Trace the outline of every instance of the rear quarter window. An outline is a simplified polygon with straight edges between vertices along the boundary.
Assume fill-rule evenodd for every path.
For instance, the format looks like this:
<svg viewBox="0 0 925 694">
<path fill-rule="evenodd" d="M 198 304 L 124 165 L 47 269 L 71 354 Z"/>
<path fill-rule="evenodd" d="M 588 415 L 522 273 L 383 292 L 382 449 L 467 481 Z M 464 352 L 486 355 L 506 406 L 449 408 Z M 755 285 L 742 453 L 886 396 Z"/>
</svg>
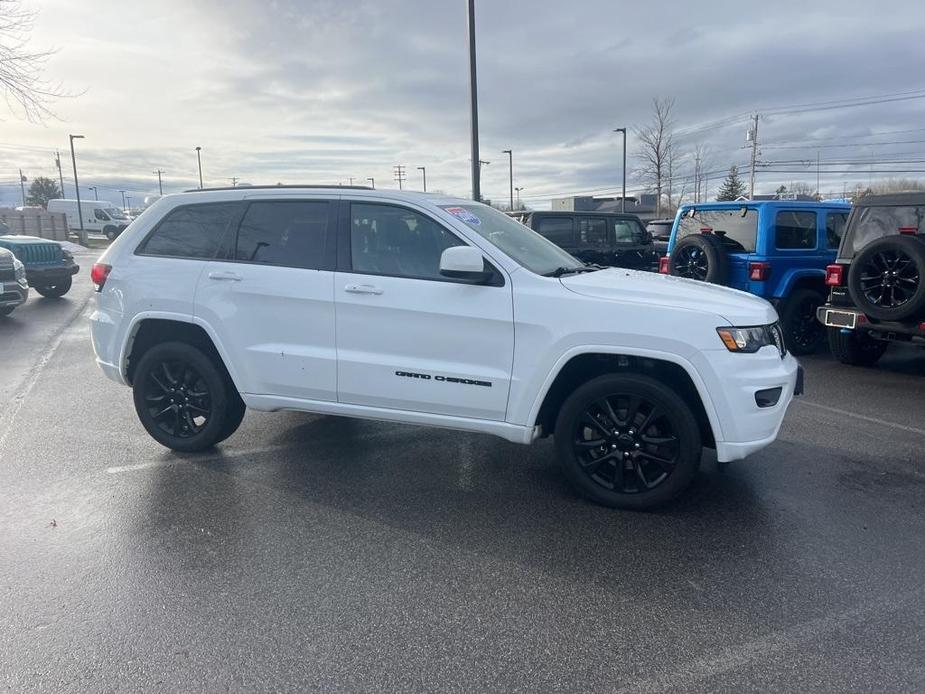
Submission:
<svg viewBox="0 0 925 694">
<path fill-rule="evenodd" d="M 781 210 L 776 213 L 775 222 L 775 248 L 785 250 L 804 250 L 815 249 L 817 244 L 817 217 L 814 211 L 806 211 Z"/>
<path fill-rule="evenodd" d="M 202 259 L 214 258 L 224 236 L 240 211 L 240 202 L 229 203 L 208 203 L 183 206 L 171 211 L 160 221 L 139 246 L 136 253 L 140 255 Z"/>
</svg>

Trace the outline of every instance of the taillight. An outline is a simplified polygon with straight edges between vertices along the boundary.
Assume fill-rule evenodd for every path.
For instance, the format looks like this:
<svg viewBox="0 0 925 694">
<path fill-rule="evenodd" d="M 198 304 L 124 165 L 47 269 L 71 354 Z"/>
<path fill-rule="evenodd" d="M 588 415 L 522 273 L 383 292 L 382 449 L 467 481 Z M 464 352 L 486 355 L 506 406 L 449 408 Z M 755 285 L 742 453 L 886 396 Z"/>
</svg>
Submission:
<svg viewBox="0 0 925 694">
<path fill-rule="evenodd" d="M 839 264 L 831 264 L 826 267 L 825 282 L 826 286 L 841 286 L 843 281 L 844 273 L 844 266 Z"/>
<path fill-rule="evenodd" d="M 90 274 L 92 283 L 93 283 L 97 292 L 101 291 L 111 271 L 112 267 L 111 265 L 100 263 L 94 263 Z"/>
<path fill-rule="evenodd" d="M 713 228 L 711 227 L 701 227 L 699 230 L 701 234 L 708 234 L 713 232 Z"/>
<path fill-rule="evenodd" d="M 751 262 L 749 265 L 749 279 L 753 281 L 766 281 L 770 275 L 771 268 L 771 264 L 767 262 Z"/>
<path fill-rule="evenodd" d="M 899 227 L 898 230 L 900 234 L 907 235 L 915 235 L 919 232 L 917 227 Z"/>
<path fill-rule="evenodd" d="M 659 258 L 659 266 L 658 271 L 662 274 L 669 274 L 669 263 L 670 261 L 668 256 L 663 257 Z"/>
</svg>

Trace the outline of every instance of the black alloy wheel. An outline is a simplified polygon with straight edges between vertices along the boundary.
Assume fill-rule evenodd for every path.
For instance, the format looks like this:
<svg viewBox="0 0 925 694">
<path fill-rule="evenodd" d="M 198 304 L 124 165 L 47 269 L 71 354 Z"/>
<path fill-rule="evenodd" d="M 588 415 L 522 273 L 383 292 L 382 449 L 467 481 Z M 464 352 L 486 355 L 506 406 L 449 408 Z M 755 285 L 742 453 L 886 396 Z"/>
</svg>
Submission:
<svg viewBox="0 0 925 694">
<path fill-rule="evenodd" d="M 888 308 L 895 308 L 903 305 L 912 299 L 921 280 L 918 270 L 911 257 L 899 249 L 887 249 L 873 255 L 863 269 L 860 278 L 860 287 L 864 296 L 871 304 Z"/>
<path fill-rule="evenodd" d="M 180 359 L 163 359 L 151 364 L 142 376 L 143 398 L 148 414 L 158 427 L 171 437 L 182 439 L 188 439 L 202 432 L 213 415 L 211 394 L 208 385 L 192 364 Z"/>
<path fill-rule="evenodd" d="M 701 441 L 699 425 L 688 404 L 672 389 L 650 377 L 633 374 L 607 374 L 591 380 L 578 388 L 563 404 L 555 425 L 555 436 L 560 462 L 567 477 L 579 492 L 597 502 L 608 506 L 638 509 L 651 508 L 672 499 L 690 483 L 698 467 L 701 454 Z"/>
<path fill-rule="evenodd" d="M 824 295 L 812 289 L 799 289 L 791 293 L 781 311 L 781 322 L 785 335 L 785 343 L 789 351 L 798 356 L 815 353 L 827 337 L 825 328 L 816 317 L 816 309 L 826 301 Z"/>
<path fill-rule="evenodd" d="M 857 308 L 872 318 L 887 321 L 919 320 L 925 316 L 925 237 L 908 235 L 890 235 L 869 243 L 857 256 L 851 264 L 848 277 L 848 287 L 849 293 Z"/>
</svg>

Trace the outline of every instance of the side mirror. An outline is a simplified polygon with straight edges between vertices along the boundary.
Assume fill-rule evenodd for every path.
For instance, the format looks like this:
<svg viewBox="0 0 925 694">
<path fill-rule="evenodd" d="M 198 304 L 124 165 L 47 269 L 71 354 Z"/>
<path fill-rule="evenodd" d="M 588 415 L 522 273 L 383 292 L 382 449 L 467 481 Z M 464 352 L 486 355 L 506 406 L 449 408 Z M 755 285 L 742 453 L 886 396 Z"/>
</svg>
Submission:
<svg viewBox="0 0 925 694">
<path fill-rule="evenodd" d="M 441 275 L 474 283 L 483 283 L 489 281 L 494 273 L 485 270 L 485 262 L 481 251 L 471 246 L 458 246 L 445 249 L 441 255 L 439 271 Z"/>
</svg>

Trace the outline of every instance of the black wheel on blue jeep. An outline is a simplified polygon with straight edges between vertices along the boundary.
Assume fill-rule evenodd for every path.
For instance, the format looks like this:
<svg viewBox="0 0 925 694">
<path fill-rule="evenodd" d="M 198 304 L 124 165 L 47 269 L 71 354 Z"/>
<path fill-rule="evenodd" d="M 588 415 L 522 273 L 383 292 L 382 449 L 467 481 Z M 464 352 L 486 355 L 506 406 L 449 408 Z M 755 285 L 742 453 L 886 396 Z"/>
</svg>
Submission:
<svg viewBox="0 0 925 694">
<path fill-rule="evenodd" d="M 206 449 L 231 435 L 240 423 L 244 406 L 223 369 L 199 348 L 185 342 L 167 342 L 153 346 L 142 356 L 134 373 L 133 392 L 136 411 L 142 424 L 151 436 L 164 446 L 177 451 L 192 452 Z"/>
<path fill-rule="evenodd" d="M 781 326 L 784 333 L 785 343 L 789 351 L 797 356 L 815 353 L 826 339 L 826 330 L 816 317 L 816 309 L 825 303 L 825 297 L 821 292 L 807 288 L 794 290 L 781 305 L 780 310 Z"/>
<path fill-rule="evenodd" d="M 890 235 L 873 241 L 860 251 L 851 263 L 848 279 L 848 290 L 856 306 L 868 316 L 885 321 L 900 321 L 925 317 L 925 239 L 917 236 Z"/>
<path fill-rule="evenodd" d="M 729 266 L 728 255 L 720 239 L 712 234 L 694 234 L 685 237 L 678 242 L 671 253 L 669 261 L 669 274 L 712 283 L 722 284 L 727 281 L 729 273 Z"/>
<path fill-rule="evenodd" d="M 828 328 L 828 341 L 832 355 L 843 364 L 857 366 L 873 366 L 882 356 L 889 346 L 888 342 L 872 338 L 859 331 L 850 331 L 839 328 Z"/>
<path fill-rule="evenodd" d="M 37 292 L 44 297 L 49 298 L 59 298 L 65 295 L 72 287 L 72 276 L 65 276 L 52 284 L 38 285 L 34 287 Z"/>
<path fill-rule="evenodd" d="M 690 484 L 699 466 L 702 444 L 698 423 L 689 405 L 675 392 L 658 381 L 645 376 L 630 374 L 621 375 L 611 374 L 595 378 L 576 389 L 563 403 L 555 424 L 555 441 L 560 463 L 567 478 L 579 493 L 596 502 L 611 507 L 641 509 L 655 507 L 674 498 Z"/>
</svg>

